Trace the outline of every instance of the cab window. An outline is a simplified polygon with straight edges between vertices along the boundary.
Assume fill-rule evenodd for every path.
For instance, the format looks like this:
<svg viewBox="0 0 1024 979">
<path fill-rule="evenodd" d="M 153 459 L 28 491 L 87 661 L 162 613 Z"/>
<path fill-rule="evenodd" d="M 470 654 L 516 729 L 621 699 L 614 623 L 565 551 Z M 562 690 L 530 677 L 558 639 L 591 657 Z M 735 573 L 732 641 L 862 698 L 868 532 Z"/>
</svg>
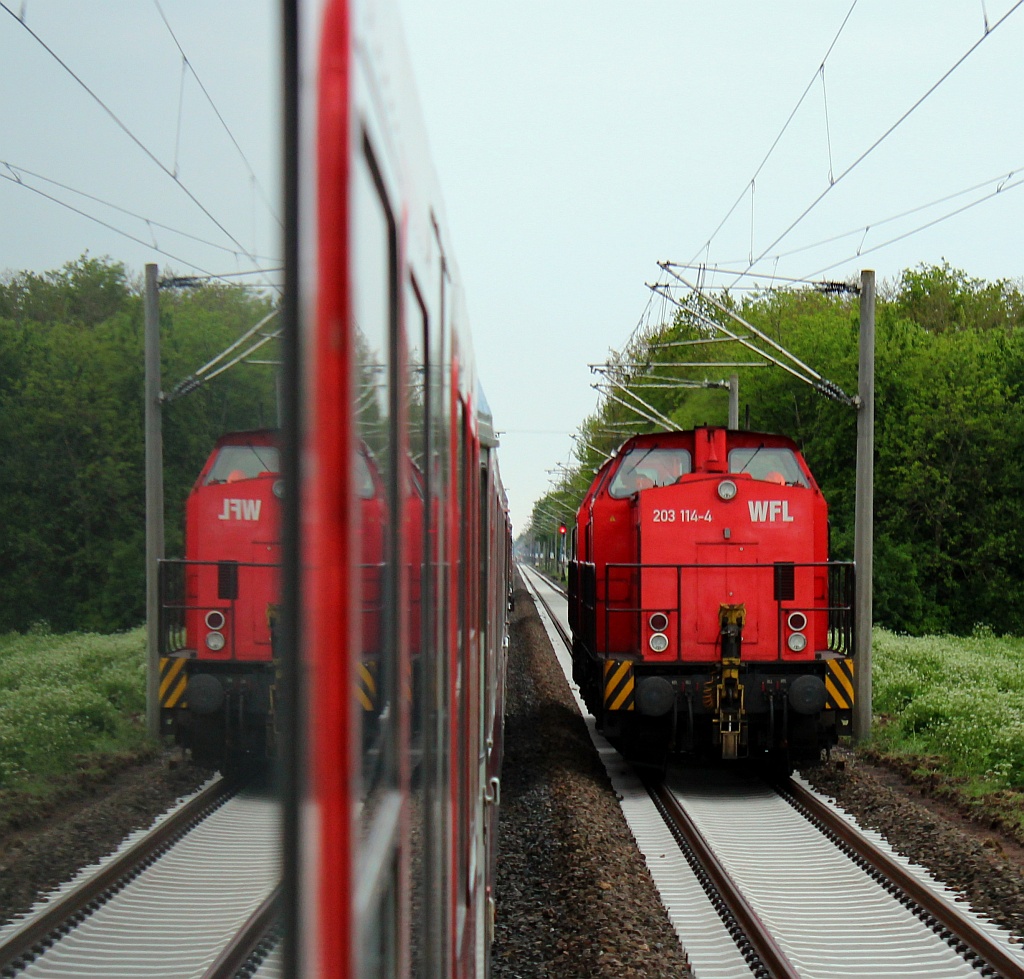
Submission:
<svg viewBox="0 0 1024 979">
<path fill-rule="evenodd" d="M 729 452 L 729 472 L 735 474 L 747 473 L 755 480 L 777 483 L 781 485 L 809 487 L 808 481 L 800 466 L 795 454 L 791 449 L 780 447 L 737 448 Z"/>
<path fill-rule="evenodd" d="M 256 478 L 263 473 L 277 474 L 280 470 L 278 448 L 262 445 L 229 445 L 221 448 L 205 480 L 206 485 Z"/>
<path fill-rule="evenodd" d="M 638 491 L 658 486 L 666 486 L 676 482 L 680 477 L 692 471 L 692 457 L 688 450 L 680 448 L 636 447 L 626 454 L 611 481 L 609 492 L 613 498 L 625 498 Z"/>
</svg>

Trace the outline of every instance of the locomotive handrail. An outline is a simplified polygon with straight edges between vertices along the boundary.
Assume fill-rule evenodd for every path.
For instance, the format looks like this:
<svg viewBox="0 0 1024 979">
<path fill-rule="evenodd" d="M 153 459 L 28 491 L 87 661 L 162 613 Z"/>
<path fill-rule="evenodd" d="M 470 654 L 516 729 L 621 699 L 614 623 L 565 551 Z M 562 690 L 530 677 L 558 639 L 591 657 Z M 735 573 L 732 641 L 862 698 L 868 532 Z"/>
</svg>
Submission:
<svg viewBox="0 0 1024 979">
<path fill-rule="evenodd" d="M 597 605 L 604 601 L 604 650 L 597 650 L 597 635 L 586 637 L 584 644 L 595 655 L 618 653 L 640 655 L 640 616 L 645 612 L 666 610 L 662 608 L 645 608 L 641 594 L 641 572 L 653 570 L 674 571 L 676 580 L 676 604 L 674 609 L 678 621 L 682 621 L 683 603 L 683 575 L 684 571 L 729 570 L 761 570 L 773 574 L 780 565 L 794 569 L 828 569 L 828 593 L 831 599 L 840 596 L 841 602 L 807 607 L 792 604 L 792 600 L 776 598 L 777 656 L 782 657 L 782 620 L 784 615 L 797 611 L 812 615 L 827 615 L 827 649 L 823 651 L 849 656 L 853 651 L 853 605 L 855 566 L 853 561 L 828 561 L 824 562 L 743 562 L 655 563 L 609 562 L 604 565 L 602 596 L 594 595 L 593 606 L 583 603 L 582 607 L 593 612 L 587 618 L 596 625 Z M 608 649 L 612 614 L 637 616 L 637 627 L 630 632 L 636 639 L 636 649 L 613 651 Z M 627 597 L 614 608 L 611 597 L 611 584 L 626 583 L 628 587 Z M 674 640 L 677 661 L 681 660 L 682 631 L 676 628 Z M 612 572 L 628 572 L 628 578 L 612 581 Z M 634 604 L 627 604 L 630 598 L 634 598 Z"/>
<path fill-rule="evenodd" d="M 593 651 L 596 641 L 597 590 L 596 583 L 596 565 L 592 562 L 574 561 L 569 562 L 568 612 L 570 627 L 574 636 L 578 639 L 583 648 Z"/>
<path fill-rule="evenodd" d="M 236 568 L 280 568 L 280 562 L 250 562 L 184 559 L 180 558 L 160 558 L 158 562 L 158 631 L 159 653 L 161 657 L 171 656 L 188 651 L 185 636 L 185 614 L 190 611 L 210 610 L 215 607 L 228 614 L 233 610 L 233 601 L 225 599 L 224 607 L 205 604 L 192 604 L 186 601 L 184 571 L 190 567 L 222 567 L 230 564 Z"/>
</svg>

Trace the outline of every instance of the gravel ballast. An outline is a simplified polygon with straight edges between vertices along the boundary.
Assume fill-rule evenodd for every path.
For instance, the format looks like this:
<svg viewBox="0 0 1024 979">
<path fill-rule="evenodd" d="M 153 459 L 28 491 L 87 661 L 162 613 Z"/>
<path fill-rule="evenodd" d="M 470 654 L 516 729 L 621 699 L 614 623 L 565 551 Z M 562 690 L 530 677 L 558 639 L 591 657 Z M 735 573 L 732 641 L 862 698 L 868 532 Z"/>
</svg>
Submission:
<svg viewBox="0 0 1024 979">
<path fill-rule="evenodd" d="M 625 821 L 609 781 L 529 595 L 518 580 L 510 640 L 506 713 L 506 738 L 496 894 L 498 912 L 492 969 L 496 979 L 530 979 L 534 977 L 688 977 L 687 963 L 652 880 Z"/>
</svg>

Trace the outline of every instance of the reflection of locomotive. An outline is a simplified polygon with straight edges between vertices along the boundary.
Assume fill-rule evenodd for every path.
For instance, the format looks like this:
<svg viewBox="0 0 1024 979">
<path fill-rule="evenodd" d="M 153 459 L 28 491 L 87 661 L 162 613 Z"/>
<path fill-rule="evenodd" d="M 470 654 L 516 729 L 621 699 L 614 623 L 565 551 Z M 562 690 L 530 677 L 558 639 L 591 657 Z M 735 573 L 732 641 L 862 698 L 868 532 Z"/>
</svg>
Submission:
<svg viewBox="0 0 1024 979">
<path fill-rule="evenodd" d="M 162 728 L 191 750 L 195 759 L 218 766 L 265 758 L 273 752 L 275 737 L 275 633 L 279 596 L 281 478 L 276 433 L 264 429 L 221 436 L 186 500 L 185 560 L 162 562 L 161 697 Z"/>
<path fill-rule="evenodd" d="M 574 637 L 574 676 L 606 731 L 646 755 L 675 751 L 717 754 L 724 758 L 762 757 L 788 767 L 789 761 L 812 758 L 849 730 L 852 704 L 852 566 L 828 560 L 827 505 L 798 449 L 787 437 L 701 427 L 695 431 L 641 435 L 631 438 L 597 474 L 578 512 L 570 574 L 570 616 Z"/>
</svg>

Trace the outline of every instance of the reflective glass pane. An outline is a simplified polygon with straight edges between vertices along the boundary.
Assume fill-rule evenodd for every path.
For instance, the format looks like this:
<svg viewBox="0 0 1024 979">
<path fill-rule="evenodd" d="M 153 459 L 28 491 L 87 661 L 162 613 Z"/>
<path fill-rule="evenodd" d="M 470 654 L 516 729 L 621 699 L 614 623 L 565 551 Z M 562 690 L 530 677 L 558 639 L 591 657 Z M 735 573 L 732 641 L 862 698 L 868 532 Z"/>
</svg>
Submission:
<svg viewBox="0 0 1024 979">
<path fill-rule="evenodd" d="M 376 811 L 386 790 L 395 784 L 394 740 L 397 640 L 395 625 L 385 610 L 395 607 L 396 583 L 394 525 L 395 498 L 394 475 L 396 453 L 392 371 L 393 367 L 396 244 L 393 223 L 369 156 L 358 159 L 354 186 L 353 295 L 355 378 L 357 503 L 359 524 L 360 653 L 353 682 L 357 711 L 361 719 L 361 816 L 363 840 L 370 836 Z"/>
</svg>

